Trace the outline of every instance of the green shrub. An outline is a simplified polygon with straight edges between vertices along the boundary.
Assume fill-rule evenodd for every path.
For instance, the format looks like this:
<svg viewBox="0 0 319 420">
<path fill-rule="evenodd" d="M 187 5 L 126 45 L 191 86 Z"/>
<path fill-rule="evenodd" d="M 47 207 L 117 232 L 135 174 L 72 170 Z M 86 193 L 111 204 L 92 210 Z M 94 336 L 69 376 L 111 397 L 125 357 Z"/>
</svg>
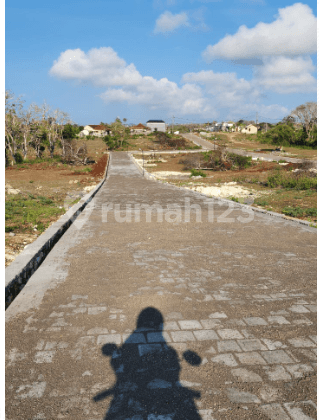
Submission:
<svg viewBox="0 0 319 420">
<path fill-rule="evenodd" d="M 282 211 L 284 214 L 293 217 L 303 217 L 307 216 L 316 217 L 317 215 L 317 210 L 318 209 L 314 208 L 303 209 L 298 206 L 299 207 L 291 207 L 287 206 L 289 207 L 285 207 Z"/>
<path fill-rule="evenodd" d="M 206 177 L 206 174 L 203 172 L 199 170 L 195 169 L 191 169 L 191 173 L 190 177 L 197 176 Z"/>
<path fill-rule="evenodd" d="M 24 160 L 20 152 L 16 152 L 14 155 L 15 159 L 17 164 L 21 164 L 25 161 Z"/>
<path fill-rule="evenodd" d="M 228 154 L 229 158 L 234 166 L 238 166 L 240 170 L 241 169 L 244 169 L 250 167 L 252 164 L 252 157 L 250 156 L 243 156 L 231 153 Z"/>
<path fill-rule="evenodd" d="M 290 173 L 283 173 L 278 170 L 275 174 L 268 176 L 267 184 L 270 188 L 283 187 L 283 188 L 301 190 L 317 189 L 317 178 L 313 177 L 302 176 L 298 177 Z"/>
</svg>

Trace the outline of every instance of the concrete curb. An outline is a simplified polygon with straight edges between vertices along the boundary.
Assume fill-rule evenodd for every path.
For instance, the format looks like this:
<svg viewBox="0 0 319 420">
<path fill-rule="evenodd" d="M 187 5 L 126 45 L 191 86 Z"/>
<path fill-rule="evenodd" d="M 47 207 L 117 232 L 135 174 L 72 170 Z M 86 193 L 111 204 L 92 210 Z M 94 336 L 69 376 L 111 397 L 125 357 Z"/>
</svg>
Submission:
<svg viewBox="0 0 319 420">
<path fill-rule="evenodd" d="M 175 188 L 187 190 L 193 193 L 204 197 L 207 199 L 211 199 L 228 205 L 228 207 L 231 202 L 234 208 L 242 209 L 246 209 L 247 211 L 251 211 L 283 219 L 287 221 L 307 226 L 313 229 L 314 232 L 317 232 L 317 228 L 309 225 L 314 223 L 306 221 L 299 219 L 291 218 L 282 214 L 275 212 L 268 211 L 260 208 L 253 207 L 249 205 L 244 204 L 235 202 L 234 201 L 219 197 L 209 197 L 202 193 L 186 188 L 177 186 L 164 181 L 159 180 L 154 176 L 147 172 L 147 171 L 144 167 L 144 177 L 148 179 L 156 182 L 163 183 L 170 185 Z M 133 157 L 131 152 L 129 152 L 129 156 L 132 161 L 137 167 L 141 174 L 143 174 L 143 169 Z"/>
<path fill-rule="evenodd" d="M 109 154 L 108 160 L 103 179 L 94 189 L 83 197 L 78 203 L 73 206 L 31 244 L 20 254 L 16 258 L 5 271 L 5 305 L 6 309 L 20 292 L 26 284 L 32 275 L 40 266 L 53 247 L 93 198 L 100 189 L 107 178 L 108 169 L 111 158 L 111 154 Z"/>
</svg>

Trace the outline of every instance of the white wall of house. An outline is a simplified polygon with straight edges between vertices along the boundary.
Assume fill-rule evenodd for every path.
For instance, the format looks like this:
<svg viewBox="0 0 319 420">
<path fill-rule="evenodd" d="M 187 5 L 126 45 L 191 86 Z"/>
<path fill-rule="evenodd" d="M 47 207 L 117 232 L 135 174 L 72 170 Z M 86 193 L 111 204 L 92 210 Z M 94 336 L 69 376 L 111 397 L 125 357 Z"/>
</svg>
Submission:
<svg viewBox="0 0 319 420">
<path fill-rule="evenodd" d="M 242 129 L 241 131 L 242 133 L 253 134 L 257 134 L 258 129 L 257 128 L 257 127 L 251 124 L 249 124 L 249 125 Z"/>
<path fill-rule="evenodd" d="M 166 125 L 163 121 L 163 123 L 157 122 L 147 122 L 146 126 L 150 128 L 152 132 L 157 131 L 166 132 Z"/>
<path fill-rule="evenodd" d="M 108 133 L 104 130 L 96 130 L 91 127 L 92 126 L 86 125 L 88 126 L 85 126 L 83 131 L 86 130 L 90 136 L 91 135 L 92 135 L 100 137 L 104 136 Z"/>
</svg>

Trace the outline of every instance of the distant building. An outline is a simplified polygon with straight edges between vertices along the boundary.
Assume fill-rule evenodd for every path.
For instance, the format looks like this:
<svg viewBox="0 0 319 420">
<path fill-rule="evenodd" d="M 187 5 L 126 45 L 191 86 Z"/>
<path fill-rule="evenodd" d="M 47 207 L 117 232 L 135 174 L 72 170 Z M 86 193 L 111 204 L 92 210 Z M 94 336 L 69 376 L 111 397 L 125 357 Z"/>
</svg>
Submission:
<svg viewBox="0 0 319 420">
<path fill-rule="evenodd" d="M 148 122 L 147 120 L 146 126 L 150 128 L 152 132 L 157 131 L 166 132 L 166 125 L 164 121 L 162 120 L 149 120 Z"/>
<path fill-rule="evenodd" d="M 255 125 L 251 124 L 248 125 L 240 131 L 243 133 L 252 134 L 257 134 L 258 129 L 257 128 Z"/>
<path fill-rule="evenodd" d="M 148 130 L 150 130 L 149 127 L 144 126 L 143 124 L 139 123 L 138 125 L 134 126 L 132 126 L 130 127 L 131 133 L 137 133 L 135 134 L 146 132 Z"/>
<path fill-rule="evenodd" d="M 87 136 L 85 135 L 90 135 L 100 137 L 102 137 L 110 133 L 110 127 L 106 125 L 86 125 L 83 130 L 79 133 L 80 137 Z"/>
</svg>

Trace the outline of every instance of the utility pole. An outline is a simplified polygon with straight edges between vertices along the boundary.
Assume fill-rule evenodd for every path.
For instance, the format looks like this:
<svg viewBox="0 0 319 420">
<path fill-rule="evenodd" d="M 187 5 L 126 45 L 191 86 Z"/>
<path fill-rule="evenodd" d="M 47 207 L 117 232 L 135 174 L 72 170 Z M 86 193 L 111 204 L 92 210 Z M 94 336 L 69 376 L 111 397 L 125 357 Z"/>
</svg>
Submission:
<svg viewBox="0 0 319 420">
<path fill-rule="evenodd" d="M 258 112 L 256 112 L 256 127 L 258 124 Z"/>
<path fill-rule="evenodd" d="M 172 135 L 174 131 L 174 118 L 175 118 L 173 114 L 172 119 Z"/>
</svg>

